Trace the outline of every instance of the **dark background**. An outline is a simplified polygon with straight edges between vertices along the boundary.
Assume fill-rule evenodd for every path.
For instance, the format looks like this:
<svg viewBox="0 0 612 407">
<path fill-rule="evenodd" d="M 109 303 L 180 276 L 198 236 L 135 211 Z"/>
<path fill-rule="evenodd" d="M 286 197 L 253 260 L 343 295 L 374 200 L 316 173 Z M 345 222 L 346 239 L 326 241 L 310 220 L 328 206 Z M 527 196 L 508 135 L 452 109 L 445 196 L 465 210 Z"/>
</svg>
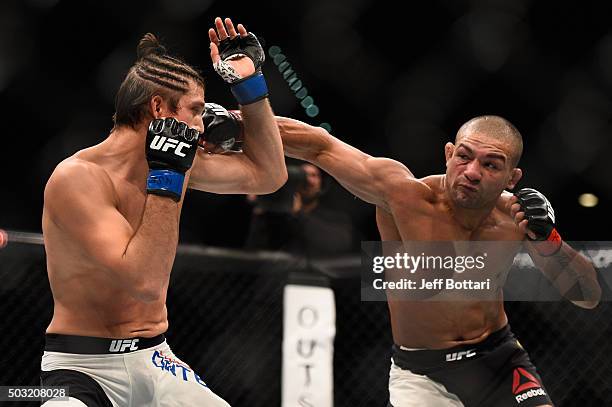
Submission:
<svg viewBox="0 0 612 407">
<path fill-rule="evenodd" d="M 609 164 L 612 109 L 612 24 L 605 3 L 508 0 L 480 2 L 454 0 L 404 3 L 408 8 L 400 13 L 395 4 L 371 0 L 288 2 L 244 2 L 187 0 L 114 1 L 11 0 L 0 2 L 0 108 L 3 115 L 0 149 L 1 191 L 0 228 L 40 232 L 44 185 L 56 164 L 78 150 L 104 140 L 112 125 L 114 94 L 135 57 L 135 46 L 144 32 L 156 32 L 170 49 L 201 69 L 207 78 L 206 99 L 235 108 L 229 90 L 211 69 L 206 32 L 216 15 L 233 17 L 265 40 L 266 48 L 279 45 L 320 109 L 320 115 L 309 119 L 270 59 L 264 68 L 275 112 L 316 124 L 330 122 L 334 135 L 369 153 L 399 159 L 419 177 L 444 171 L 443 148 L 464 121 L 481 114 L 499 114 L 511 120 L 524 135 L 523 186 L 535 187 L 547 195 L 555 208 L 560 231 L 566 240 L 610 240 L 612 180 Z M 168 334 L 177 353 L 208 377 L 212 387 L 237 405 L 277 405 L 280 392 L 280 310 L 284 277 L 254 279 L 270 265 L 227 265 L 211 267 L 209 258 L 197 258 L 187 265 L 176 265 L 168 303 L 172 327 Z M 608 302 L 589 312 L 565 302 L 556 304 L 507 303 L 511 324 L 540 370 L 555 400 L 563 406 L 610 405 L 610 307 Z M 1 299 L 1 384 L 37 384 L 43 331 L 50 318 L 51 301 L 41 247 L 16 244 L 0 252 Z M 346 406 L 385 404 L 390 339 L 384 304 L 363 304 L 355 295 L 358 279 L 334 282 L 338 309 L 338 334 L 336 340 L 336 404 Z M 185 202 L 181 227 L 181 242 L 241 247 L 247 232 L 251 209 L 242 196 L 223 196 L 190 191 Z M 325 204 L 349 212 L 364 239 L 377 239 L 373 209 L 336 186 L 324 198 Z M 582 208 L 576 198 L 585 191 L 599 196 L 599 206 Z M 228 280 L 227 269 L 237 272 Z"/>
<path fill-rule="evenodd" d="M 114 95 L 129 66 L 134 62 L 136 41 L 147 31 L 156 32 L 170 49 L 201 69 L 207 78 L 206 100 L 235 107 L 228 89 L 211 69 L 206 32 L 215 16 L 230 16 L 265 39 L 265 47 L 279 45 L 320 109 L 319 117 L 309 119 L 269 57 L 264 70 L 272 93 L 271 101 L 276 113 L 315 123 L 330 122 L 333 134 L 371 154 L 392 157 L 405 163 L 417 177 L 444 171 L 443 146 L 469 118 L 483 114 L 500 114 L 514 123 L 524 135 L 525 152 L 521 165 L 525 174 L 521 184 L 544 191 L 556 210 L 560 232 L 568 240 L 609 240 L 610 217 L 606 214 L 612 197 L 612 180 L 608 157 L 611 145 L 612 89 L 612 28 L 607 7 L 586 2 L 486 1 L 449 1 L 409 2 L 405 12 L 381 1 L 238 2 L 195 0 L 99 1 L 25 0 L 0 3 L 0 106 L 3 113 L 1 159 L 3 185 L 0 212 L 0 228 L 39 231 L 44 185 L 56 164 L 66 157 L 105 138 L 111 127 Z M 186 199 L 181 235 L 182 241 L 236 247 L 243 245 L 251 210 L 241 196 L 218 196 L 192 191 Z M 350 213 L 363 239 L 377 239 L 372 209 L 338 188 L 332 188 L 324 201 Z M 593 208 L 581 208 L 576 198 L 585 191 L 597 194 L 600 204 Z"/>
</svg>

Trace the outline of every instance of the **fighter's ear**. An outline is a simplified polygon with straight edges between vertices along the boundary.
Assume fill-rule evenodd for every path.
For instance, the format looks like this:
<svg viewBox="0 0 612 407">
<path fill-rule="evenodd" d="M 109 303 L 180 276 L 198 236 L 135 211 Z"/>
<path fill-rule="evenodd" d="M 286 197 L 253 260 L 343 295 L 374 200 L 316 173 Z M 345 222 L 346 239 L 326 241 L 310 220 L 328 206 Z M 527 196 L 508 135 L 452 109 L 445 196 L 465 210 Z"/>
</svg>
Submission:
<svg viewBox="0 0 612 407">
<path fill-rule="evenodd" d="M 450 160 L 454 152 L 455 147 L 453 143 L 449 142 L 447 142 L 445 146 L 445 154 L 446 164 Z"/>
<path fill-rule="evenodd" d="M 508 189 L 512 190 L 518 183 L 522 177 L 522 170 L 519 168 L 515 168 L 512 170 L 512 174 L 507 186 Z"/>
<path fill-rule="evenodd" d="M 163 98 L 159 95 L 155 95 L 151 97 L 149 104 L 149 112 L 153 118 L 159 118 L 164 117 L 163 112 L 164 106 L 164 102 Z"/>
</svg>

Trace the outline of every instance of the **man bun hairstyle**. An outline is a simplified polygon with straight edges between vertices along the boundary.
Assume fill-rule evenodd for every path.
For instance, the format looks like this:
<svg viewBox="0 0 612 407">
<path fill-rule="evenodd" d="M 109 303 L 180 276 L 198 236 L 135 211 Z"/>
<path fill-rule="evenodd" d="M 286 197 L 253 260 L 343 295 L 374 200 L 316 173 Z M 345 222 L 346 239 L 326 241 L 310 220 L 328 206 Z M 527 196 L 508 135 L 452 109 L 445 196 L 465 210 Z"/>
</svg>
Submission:
<svg viewBox="0 0 612 407">
<path fill-rule="evenodd" d="M 150 33 L 146 33 L 140 40 L 137 49 L 137 60 L 141 60 L 147 56 L 152 55 L 163 55 L 167 52 L 166 48 L 162 45 L 154 34 Z"/>
<path fill-rule="evenodd" d="M 149 102 L 153 96 L 158 95 L 167 101 L 172 111 L 176 111 L 180 97 L 189 91 L 190 83 L 204 88 L 204 80 L 198 71 L 183 61 L 168 54 L 167 49 L 163 46 L 155 35 L 147 32 L 140 40 L 136 49 L 136 62 L 129 70 L 117 93 L 115 104 L 115 112 L 113 120 L 115 127 L 125 125 L 134 127 L 148 116 Z"/>
</svg>

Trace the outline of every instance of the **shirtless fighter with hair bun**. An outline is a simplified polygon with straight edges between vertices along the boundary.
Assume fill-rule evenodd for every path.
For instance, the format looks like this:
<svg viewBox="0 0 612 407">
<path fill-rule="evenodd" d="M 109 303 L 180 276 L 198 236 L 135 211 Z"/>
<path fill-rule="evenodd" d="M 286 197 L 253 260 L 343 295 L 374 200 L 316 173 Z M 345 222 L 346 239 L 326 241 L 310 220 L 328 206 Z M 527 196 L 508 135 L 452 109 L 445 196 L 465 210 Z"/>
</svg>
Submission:
<svg viewBox="0 0 612 407">
<path fill-rule="evenodd" d="M 215 69 L 229 85 L 241 108 L 245 129 L 250 133 L 243 143 L 241 153 L 230 155 L 210 155 L 197 145 L 203 144 L 204 81 L 199 73 L 186 63 L 170 55 L 153 34 L 144 35 L 137 48 L 137 58 L 120 87 L 117 95 L 113 129 L 108 137 L 99 144 L 80 151 L 59 164 L 46 184 L 43 217 L 43 229 L 49 278 L 54 300 L 54 313 L 46 334 L 46 343 L 41 365 L 42 386 L 67 386 L 70 399 L 66 401 L 46 401 L 47 406 L 227 406 L 226 402 L 212 392 L 201 377 L 173 354 L 163 335 L 168 327 L 166 298 L 170 275 L 177 247 L 179 221 L 185 190 L 189 188 L 216 193 L 270 193 L 281 187 L 287 179 L 281 140 L 267 97 L 268 92 L 261 69 L 264 59 L 264 52 L 256 37 L 240 24 L 235 29 L 231 20 L 217 18 L 209 34 L 212 61 Z"/>
</svg>

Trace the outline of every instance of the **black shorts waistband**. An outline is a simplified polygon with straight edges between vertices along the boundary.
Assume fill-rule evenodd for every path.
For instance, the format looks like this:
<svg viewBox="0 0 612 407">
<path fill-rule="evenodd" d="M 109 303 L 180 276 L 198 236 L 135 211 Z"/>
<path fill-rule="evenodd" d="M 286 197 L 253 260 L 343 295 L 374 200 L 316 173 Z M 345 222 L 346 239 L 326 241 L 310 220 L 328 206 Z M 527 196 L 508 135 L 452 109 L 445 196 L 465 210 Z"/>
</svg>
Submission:
<svg viewBox="0 0 612 407">
<path fill-rule="evenodd" d="M 140 338 L 142 337 L 119 339 L 57 334 L 51 333 L 45 335 L 45 351 L 56 352 L 82 354 L 123 354 L 157 346 L 165 341 L 165 336 L 161 334 L 151 338 Z"/>
<path fill-rule="evenodd" d="M 516 339 L 510 328 L 509 323 L 506 326 L 492 333 L 485 339 L 478 343 L 466 345 L 461 345 L 445 349 L 437 350 L 403 350 L 397 345 L 393 345 L 392 355 L 394 363 L 399 367 L 405 369 L 422 369 L 435 368 L 448 363 L 453 363 L 472 360 L 484 355 L 494 350 L 502 344 L 511 341 L 516 342 Z"/>
</svg>

